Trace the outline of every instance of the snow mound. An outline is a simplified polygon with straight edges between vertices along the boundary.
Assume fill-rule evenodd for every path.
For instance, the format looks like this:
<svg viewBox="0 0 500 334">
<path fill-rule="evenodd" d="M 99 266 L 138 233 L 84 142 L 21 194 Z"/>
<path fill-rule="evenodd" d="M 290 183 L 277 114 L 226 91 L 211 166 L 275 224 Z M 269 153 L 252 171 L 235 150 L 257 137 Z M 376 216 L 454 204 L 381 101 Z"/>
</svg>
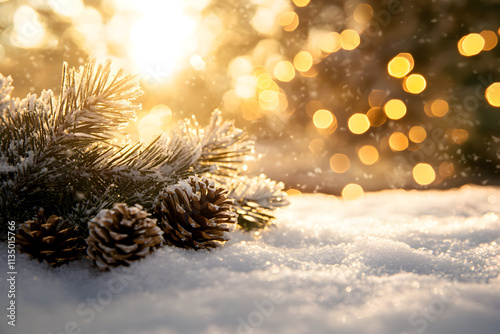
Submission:
<svg viewBox="0 0 500 334">
<path fill-rule="evenodd" d="M 86 260 L 53 270 L 22 255 L 17 255 L 18 272 L 16 285 L 17 327 L 10 327 L 5 319 L 0 323 L 0 333 L 119 333 L 128 334 L 151 333 L 375 333 L 498 334 L 500 325 L 500 188 L 466 186 L 459 189 L 444 191 L 409 191 L 393 190 L 366 194 L 365 199 L 346 203 L 335 197 L 317 194 L 290 198 L 292 204 L 279 212 L 276 226 L 255 235 L 236 230 L 224 248 L 214 251 L 189 251 L 173 248 L 164 248 L 138 263 L 106 273 L 97 272 Z M 2 270 L 0 307 L 7 308 L 6 256 L 2 256 L 0 263 Z M 6 244 L 1 244 L 0 252 L 7 254 Z"/>
</svg>

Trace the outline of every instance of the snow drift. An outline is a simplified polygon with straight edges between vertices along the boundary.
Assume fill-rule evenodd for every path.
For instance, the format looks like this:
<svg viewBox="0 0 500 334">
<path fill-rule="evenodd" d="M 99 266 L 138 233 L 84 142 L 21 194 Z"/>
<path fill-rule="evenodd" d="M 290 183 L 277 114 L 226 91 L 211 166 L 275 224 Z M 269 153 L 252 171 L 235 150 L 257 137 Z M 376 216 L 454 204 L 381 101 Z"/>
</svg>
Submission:
<svg viewBox="0 0 500 334">
<path fill-rule="evenodd" d="M 0 333 L 120 333 L 127 334 L 150 333 L 317 333 L 482 333 L 498 333 L 500 326 L 500 188 L 465 186 L 460 189 L 444 191 L 411 191 L 393 190 L 367 194 L 362 201 L 344 202 L 335 197 L 316 194 L 291 198 L 291 206 L 280 211 L 275 227 L 261 232 L 257 235 L 236 231 L 224 248 L 213 251 L 190 251 L 166 247 L 134 265 L 102 273 L 94 269 L 87 260 L 54 269 L 18 254 L 16 292 L 17 318 L 16 327 L 9 326 L 4 315 L 0 325 Z M 7 305 L 6 254 L 0 259 L 1 291 L 0 304 L 5 314 Z M 0 253 L 7 254 L 7 245 L 1 244 Z"/>
</svg>

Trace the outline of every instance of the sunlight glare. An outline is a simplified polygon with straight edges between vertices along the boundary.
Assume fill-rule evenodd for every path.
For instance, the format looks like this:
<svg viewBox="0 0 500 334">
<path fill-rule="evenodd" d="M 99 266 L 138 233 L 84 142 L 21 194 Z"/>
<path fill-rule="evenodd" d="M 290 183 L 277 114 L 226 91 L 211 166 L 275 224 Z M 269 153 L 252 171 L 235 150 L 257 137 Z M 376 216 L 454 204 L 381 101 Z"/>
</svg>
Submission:
<svg viewBox="0 0 500 334">
<path fill-rule="evenodd" d="M 130 32 L 129 54 L 139 71 L 153 79 L 160 81 L 167 77 L 179 64 L 182 59 L 196 50 L 197 42 L 194 33 L 197 27 L 196 20 L 192 17 L 185 14 L 186 5 L 182 2 L 172 1 L 150 1 L 137 1 L 123 2 L 130 5 L 136 12 L 140 13 L 140 17 L 133 25 Z M 118 7 L 123 4 L 117 3 Z"/>
</svg>

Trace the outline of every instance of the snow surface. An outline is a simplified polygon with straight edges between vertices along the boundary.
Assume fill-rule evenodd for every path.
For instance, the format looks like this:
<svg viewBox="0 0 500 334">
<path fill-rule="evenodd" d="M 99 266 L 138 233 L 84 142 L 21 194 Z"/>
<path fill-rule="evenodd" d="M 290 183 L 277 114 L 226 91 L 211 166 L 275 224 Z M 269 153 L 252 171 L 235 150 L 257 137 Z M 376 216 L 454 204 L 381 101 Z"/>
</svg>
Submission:
<svg viewBox="0 0 500 334">
<path fill-rule="evenodd" d="M 290 206 L 280 211 L 276 227 L 262 232 L 258 239 L 247 233 L 235 231 L 230 242 L 222 249 L 214 251 L 189 251 L 173 248 L 163 248 L 155 254 L 127 268 L 118 268 L 108 273 L 99 273 L 87 260 L 54 269 L 17 254 L 17 327 L 8 326 L 4 314 L 0 323 L 0 333 L 92 333 L 154 334 L 183 333 L 407 333 L 471 334 L 500 333 L 500 188 L 466 186 L 460 189 L 444 191 L 409 191 L 393 190 L 366 194 L 365 200 L 345 202 L 335 197 L 317 194 L 292 197 Z M 0 306 L 6 312 L 6 255 L 0 260 L 1 289 Z M 0 251 L 6 254 L 6 244 L 1 244 Z"/>
</svg>

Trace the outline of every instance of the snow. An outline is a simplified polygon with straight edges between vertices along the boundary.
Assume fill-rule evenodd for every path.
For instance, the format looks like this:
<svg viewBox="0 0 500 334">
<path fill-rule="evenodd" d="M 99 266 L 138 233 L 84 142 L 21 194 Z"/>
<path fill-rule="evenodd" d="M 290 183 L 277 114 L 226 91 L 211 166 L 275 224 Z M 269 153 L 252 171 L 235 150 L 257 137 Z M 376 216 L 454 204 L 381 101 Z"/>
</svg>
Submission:
<svg viewBox="0 0 500 334">
<path fill-rule="evenodd" d="M 240 231 L 233 232 L 231 241 L 223 248 L 215 251 L 189 251 L 166 247 L 130 267 L 119 268 L 103 274 L 92 268 L 87 260 L 54 269 L 30 260 L 25 255 L 17 255 L 17 327 L 8 326 L 4 315 L 0 325 L 0 333 L 121 333 L 125 334 L 152 333 L 373 333 L 499 334 L 500 325 L 500 188 L 473 186 L 466 186 L 459 189 L 443 191 L 413 191 L 391 190 L 366 194 L 364 200 L 345 202 L 332 196 L 318 194 L 290 197 L 291 205 L 280 210 L 275 228 L 263 231 L 257 236 Z M 6 255 L 0 259 L 1 275 L 0 307 L 6 312 Z M 6 245 L 2 243 L 0 252 L 7 254 Z"/>
</svg>

